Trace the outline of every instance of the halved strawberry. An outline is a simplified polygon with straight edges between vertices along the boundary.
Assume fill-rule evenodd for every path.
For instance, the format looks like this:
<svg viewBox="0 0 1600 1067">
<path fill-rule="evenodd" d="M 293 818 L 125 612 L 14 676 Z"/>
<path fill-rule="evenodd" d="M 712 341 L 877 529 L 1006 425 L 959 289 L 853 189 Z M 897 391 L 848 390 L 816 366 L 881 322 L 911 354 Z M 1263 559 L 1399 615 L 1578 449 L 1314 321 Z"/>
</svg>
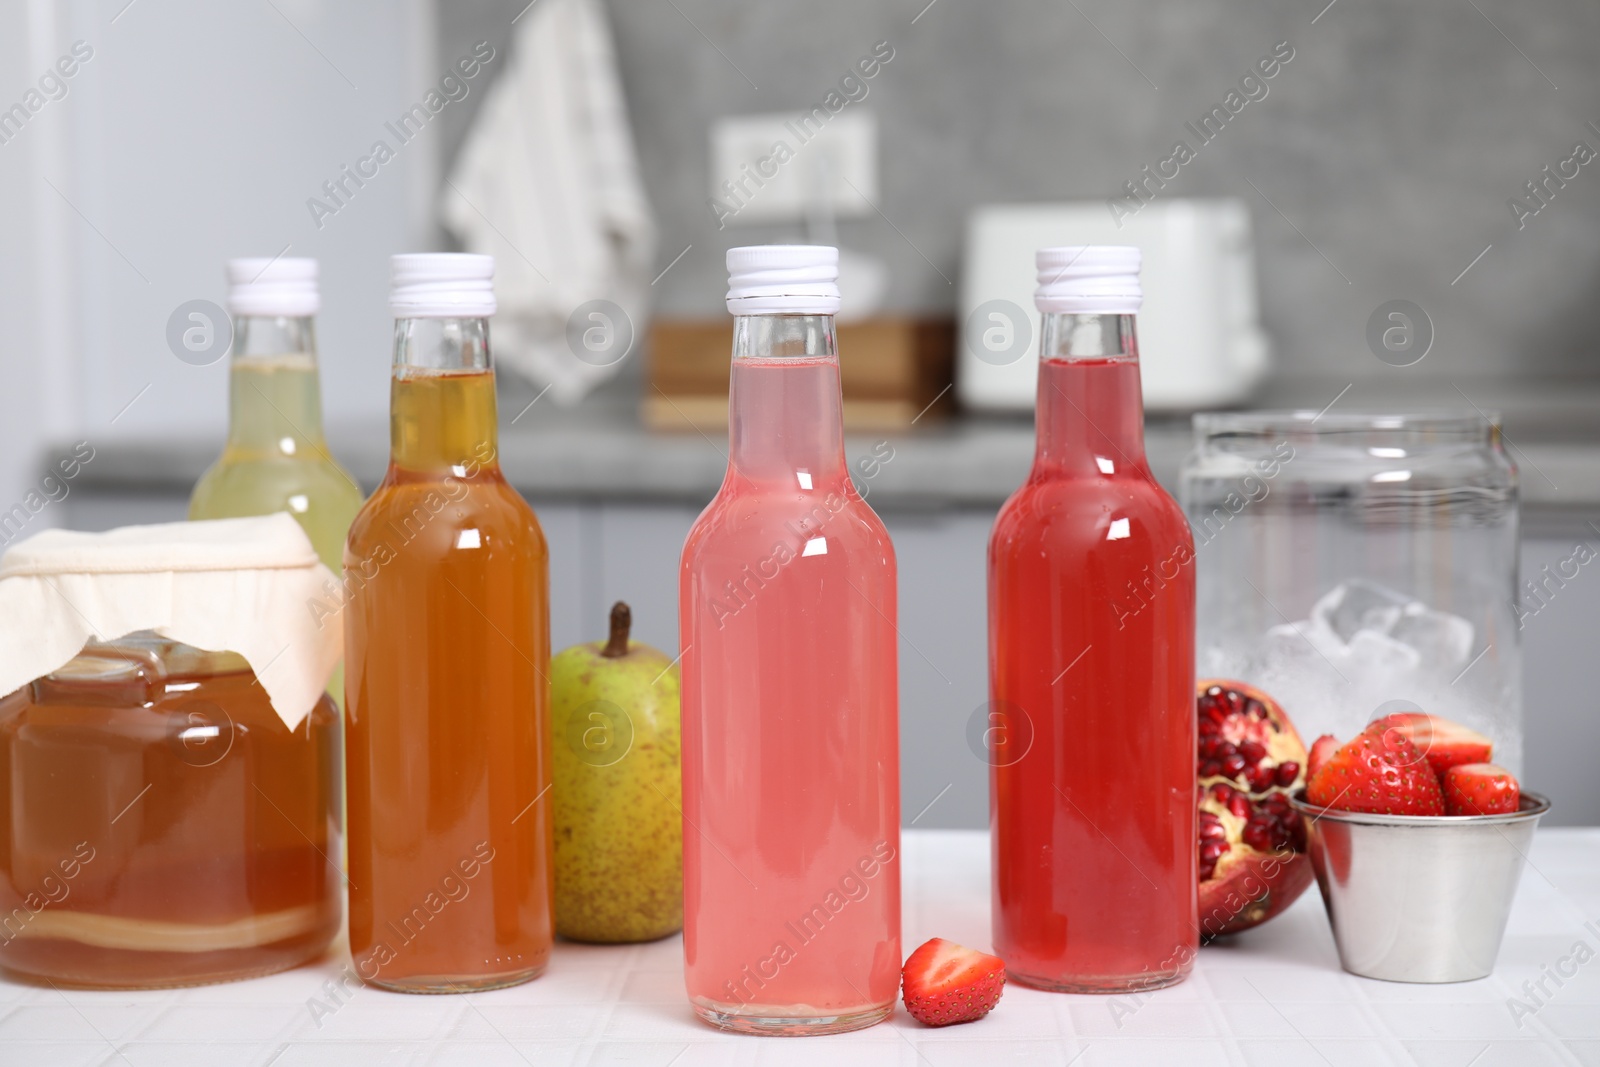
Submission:
<svg viewBox="0 0 1600 1067">
<path fill-rule="evenodd" d="M 1336 810 L 1380 814 L 1436 816 L 1446 813 L 1438 779 L 1419 750 L 1403 734 L 1395 730 L 1375 732 L 1370 729 L 1334 752 L 1309 780 L 1306 799 L 1312 804 Z"/>
<path fill-rule="evenodd" d="M 1317 738 L 1311 747 L 1309 752 L 1307 770 L 1308 780 L 1327 760 L 1340 746 L 1336 737 L 1330 734 L 1326 734 Z"/>
<path fill-rule="evenodd" d="M 1367 731 L 1383 732 L 1392 729 L 1414 744 L 1427 760 L 1442 783 L 1448 770 L 1457 765 L 1488 762 L 1492 755 L 1492 742 L 1486 736 L 1447 719 L 1419 712 L 1404 712 L 1388 715 L 1369 724 Z"/>
<path fill-rule="evenodd" d="M 941 1026 L 977 1020 L 987 1014 L 1000 999 L 1005 980 L 1004 963 L 1000 958 L 978 952 L 935 937 L 913 951 L 903 967 L 903 997 L 908 1013 L 929 1026 Z"/>
<path fill-rule="evenodd" d="M 1446 813 L 1453 816 L 1506 814 L 1518 811 L 1520 804 L 1520 787 L 1515 777 L 1502 767 L 1489 763 L 1472 763 L 1452 767 L 1446 774 L 1444 785 Z"/>
</svg>

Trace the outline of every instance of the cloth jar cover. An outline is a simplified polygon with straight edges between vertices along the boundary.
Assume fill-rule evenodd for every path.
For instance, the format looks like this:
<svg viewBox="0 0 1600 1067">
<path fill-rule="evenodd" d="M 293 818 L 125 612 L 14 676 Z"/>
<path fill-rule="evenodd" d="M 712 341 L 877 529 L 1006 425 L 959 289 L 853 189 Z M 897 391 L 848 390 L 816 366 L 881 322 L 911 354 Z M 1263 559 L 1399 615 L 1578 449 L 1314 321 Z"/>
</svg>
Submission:
<svg viewBox="0 0 1600 1067">
<path fill-rule="evenodd" d="M 307 536 L 291 516 L 281 513 L 268 516 L 126 527 L 95 534 L 51 529 L 17 543 L 0 558 L 0 695 L 66 665 L 90 640 L 109 641 L 144 629 L 203 650 L 236 652 L 250 664 L 281 720 L 292 731 L 313 711 L 342 656 L 342 592 L 330 570 L 320 563 Z"/>
</svg>

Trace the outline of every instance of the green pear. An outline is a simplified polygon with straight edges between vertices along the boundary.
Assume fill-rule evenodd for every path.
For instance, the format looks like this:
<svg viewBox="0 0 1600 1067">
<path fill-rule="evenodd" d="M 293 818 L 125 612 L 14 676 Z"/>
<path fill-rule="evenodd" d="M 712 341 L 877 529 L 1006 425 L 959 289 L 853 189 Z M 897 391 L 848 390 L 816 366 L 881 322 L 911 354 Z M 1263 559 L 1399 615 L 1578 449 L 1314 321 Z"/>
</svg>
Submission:
<svg viewBox="0 0 1600 1067">
<path fill-rule="evenodd" d="M 680 681 L 675 663 L 658 650 L 629 640 L 631 610 L 620 601 L 611 610 L 609 640 L 568 647 L 551 660 L 555 847 L 555 920 L 557 933 L 569 939 L 593 942 L 634 942 L 658 939 L 681 929 L 683 921 L 680 744 Z"/>
</svg>

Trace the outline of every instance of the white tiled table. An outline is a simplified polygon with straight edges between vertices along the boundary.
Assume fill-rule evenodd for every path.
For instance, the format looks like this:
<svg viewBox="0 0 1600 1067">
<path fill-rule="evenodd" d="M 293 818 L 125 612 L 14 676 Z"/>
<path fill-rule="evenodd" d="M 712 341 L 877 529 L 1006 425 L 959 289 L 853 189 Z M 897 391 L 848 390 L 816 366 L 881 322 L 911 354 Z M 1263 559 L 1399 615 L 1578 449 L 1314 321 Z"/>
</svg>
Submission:
<svg viewBox="0 0 1600 1067">
<path fill-rule="evenodd" d="M 273 1065 L 459 1064 L 480 1067 L 619 1063 L 682 1067 L 693 1064 L 917 1065 L 999 1064 L 1359 1065 L 1600 1065 L 1600 830 L 1540 830 L 1494 978 L 1450 986 L 1399 985 L 1361 979 L 1341 972 L 1316 889 L 1272 925 L 1203 951 L 1190 981 L 1137 999 L 1064 996 L 1009 985 L 997 1010 L 980 1023 L 937 1030 L 921 1027 L 900 1010 L 885 1024 L 853 1034 L 811 1039 L 750 1038 L 719 1033 L 694 1019 L 683 997 L 678 939 L 643 946 L 607 948 L 559 944 L 547 975 L 517 988 L 467 996 L 408 997 L 363 987 L 319 1020 L 309 1005 L 343 963 L 342 947 L 318 965 L 250 982 L 152 993 L 65 993 L 0 981 L 0 1065 L 63 1065 Z M 935 935 L 983 948 L 988 945 L 988 850 L 984 833 L 913 830 L 904 836 L 906 950 Z M 1544 1004 L 1518 1022 L 1510 1005 L 1523 983 L 1555 970 L 1581 940 L 1593 956 L 1559 987 L 1547 977 Z"/>
</svg>

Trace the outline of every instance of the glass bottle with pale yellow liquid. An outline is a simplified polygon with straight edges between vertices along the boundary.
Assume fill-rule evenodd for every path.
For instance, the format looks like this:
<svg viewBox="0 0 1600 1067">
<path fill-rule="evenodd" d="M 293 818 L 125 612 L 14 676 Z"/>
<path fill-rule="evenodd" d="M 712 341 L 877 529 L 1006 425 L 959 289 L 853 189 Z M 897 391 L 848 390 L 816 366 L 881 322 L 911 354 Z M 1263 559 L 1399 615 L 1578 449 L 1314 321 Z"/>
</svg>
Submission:
<svg viewBox="0 0 1600 1067">
<path fill-rule="evenodd" d="M 293 516 L 308 535 L 321 562 L 337 575 L 341 574 L 344 540 L 365 496 L 354 478 L 331 457 L 324 439 L 313 318 L 320 306 L 317 260 L 307 258 L 241 258 L 228 260 L 229 309 L 235 320 L 231 353 L 229 433 L 221 457 L 203 474 L 192 493 L 188 517 L 192 520 L 259 516 L 284 511 Z M 329 692 L 343 702 L 343 665 L 330 681 Z"/>
<path fill-rule="evenodd" d="M 315 259 L 280 258 L 275 260 L 245 258 L 228 261 L 229 309 L 235 318 L 231 360 L 229 433 L 222 455 L 201 477 L 190 500 L 189 519 L 246 517 L 287 511 L 308 534 L 321 561 L 338 575 L 347 530 L 365 498 L 358 484 L 330 455 L 324 438 L 313 317 L 320 307 Z"/>
</svg>

